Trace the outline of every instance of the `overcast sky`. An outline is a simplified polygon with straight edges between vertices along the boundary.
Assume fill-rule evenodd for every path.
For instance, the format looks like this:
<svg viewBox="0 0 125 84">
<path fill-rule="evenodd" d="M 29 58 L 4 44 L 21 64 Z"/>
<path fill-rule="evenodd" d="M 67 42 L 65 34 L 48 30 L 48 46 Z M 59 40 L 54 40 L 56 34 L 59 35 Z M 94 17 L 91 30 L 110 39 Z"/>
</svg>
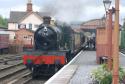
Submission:
<svg viewBox="0 0 125 84">
<path fill-rule="evenodd" d="M 102 0 L 32 0 L 33 6 L 33 10 L 36 11 L 45 11 L 49 12 L 48 11 L 53 13 L 54 17 L 58 18 L 59 20 L 68 21 L 66 22 L 77 21 L 86 21 L 92 19 L 97 19 L 102 17 L 105 13 L 105 12 Z M 25 11 L 26 9 L 26 4 L 28 0 L 0 0 L 0 16 L 1 14 L 4 18 L 5 17 L 9 18 L 9 15 L 10 11 Z M 121 1 L 120 4 L 120 22 L 122 25 L 123 21 L 123 20 L 125 16 L 125 0 L 119 0 Z M 116 0 L 112 0 L 112 6 L 114 6 L 114 1 Z"/>
</svg>

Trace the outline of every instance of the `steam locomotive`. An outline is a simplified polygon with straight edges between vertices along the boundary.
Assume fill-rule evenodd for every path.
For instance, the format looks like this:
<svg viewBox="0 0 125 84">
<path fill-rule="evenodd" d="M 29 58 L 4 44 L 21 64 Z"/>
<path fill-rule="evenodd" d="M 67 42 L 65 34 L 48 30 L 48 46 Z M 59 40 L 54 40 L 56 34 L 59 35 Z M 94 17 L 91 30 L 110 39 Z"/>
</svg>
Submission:
<svg viewBox="0 0 125 84">
<path fill-rule="evenodd" d="M 23 56 L 23 62 L 27 67 L 29 69 L 32 71 L 32 77 L 35 77 L 39 75 L 52 75 L 56 72 L 62 67 L 70 61 L 83 47 L 82 45 L 85 43 L 85 37 L 83 33 L 84 32 L 75 32 L 70 26 L 66 26 L 58 24 L 56 25 L 51 25 L 50 23 L 51 19 L 52 18 L 47 16 L 43 18 L 44 22 L 39 27 L 36 31 L 34 35 L 34 50 L 26 52 Z"/>
</svg>

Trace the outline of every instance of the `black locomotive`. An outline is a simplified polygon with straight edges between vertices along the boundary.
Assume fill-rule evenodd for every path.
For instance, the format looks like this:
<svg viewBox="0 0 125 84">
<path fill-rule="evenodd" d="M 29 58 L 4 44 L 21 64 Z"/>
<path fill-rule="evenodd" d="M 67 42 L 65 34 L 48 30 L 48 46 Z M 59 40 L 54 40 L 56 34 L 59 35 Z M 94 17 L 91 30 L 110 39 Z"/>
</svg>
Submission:
<svg viewBox="0 0 125 84">
<path fill-rule="evenodd" d="M 50 23 L 51 19 L 50 17 L 44 17 L 44 23 L 40 25 L 38 29 L 36 31 L 34 35 L 34 50 L 30 52 L 27 52 L 23 57 L 23 61 L 26 66 L 32 71 L 33 77 L 37 76 L 38 75 L 52 75 L 56 72 L 63 66 L 69 62 L 75 55 L 76 54 L 83 48 L 83 44 L 85 43 L 85 37 L 83 32 L 76 32 L 69 26 L 62 24 L 51 25 Z"/>
</svg>

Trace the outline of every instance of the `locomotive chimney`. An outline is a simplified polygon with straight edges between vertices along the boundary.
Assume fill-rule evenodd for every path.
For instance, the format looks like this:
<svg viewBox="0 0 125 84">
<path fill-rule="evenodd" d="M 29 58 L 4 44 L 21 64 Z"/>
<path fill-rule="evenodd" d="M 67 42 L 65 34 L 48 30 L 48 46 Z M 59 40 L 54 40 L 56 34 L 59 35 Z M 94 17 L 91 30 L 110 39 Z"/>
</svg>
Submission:
<svg viewBox="0 0 125 84">
<path fill-rule="evenodd" d="M 46 24 L 50 24 L 51 20 L 51 17 L 47 16 L 44 16 L 43 19 L 43 23 Z"/>
</svg>

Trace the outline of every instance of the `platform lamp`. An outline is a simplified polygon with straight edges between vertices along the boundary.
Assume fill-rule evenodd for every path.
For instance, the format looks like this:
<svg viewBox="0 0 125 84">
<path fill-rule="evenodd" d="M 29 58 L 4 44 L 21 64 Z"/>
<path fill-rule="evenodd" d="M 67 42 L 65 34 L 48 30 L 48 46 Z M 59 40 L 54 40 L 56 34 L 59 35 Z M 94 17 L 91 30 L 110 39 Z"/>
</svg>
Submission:
<svg viewBox="0 0 125 84">
<path fill-rule="evenodd" d="M 111 0 L 103 0 L 104 8 L 105 6 L 106 18 L 106 24 L 107 38 L 107 44 L 108 56 L 109 54 L 108 59 L 108 70 L 110 71 L 112 68 L 112 9 L 109 9 L 111 4 Z"/>
<path fill-rule="evenodd" d="M 114 34 L 113 38 L 114 36 L 113 41 L 114 39 L 113 45 L 113 49 L 112 47 L 113 51 L 113 57 L 112 55 L 113 59 L 113 71 L 112 75 L 113 73 L 112 78 L 112 84 L 119 84 L 119 10 L 120 0 L 115 0 L 115 8 L 110 9 L 112 10 L 112 13 L 115 13 L 115 18 L 114 31 L 113 30 Z M 111 4 L 111 1 L 109 0 L 103 0 L 104 5 L 105 7 L 105 9 L 107 12 Z"/>
<path fill-rule="evenodd" d="M 103 2 L 105 9 L 106 13 L 109 9 L 111 4 L 111 1 L 109 0 L 103 0 Z"/>
</svg>

